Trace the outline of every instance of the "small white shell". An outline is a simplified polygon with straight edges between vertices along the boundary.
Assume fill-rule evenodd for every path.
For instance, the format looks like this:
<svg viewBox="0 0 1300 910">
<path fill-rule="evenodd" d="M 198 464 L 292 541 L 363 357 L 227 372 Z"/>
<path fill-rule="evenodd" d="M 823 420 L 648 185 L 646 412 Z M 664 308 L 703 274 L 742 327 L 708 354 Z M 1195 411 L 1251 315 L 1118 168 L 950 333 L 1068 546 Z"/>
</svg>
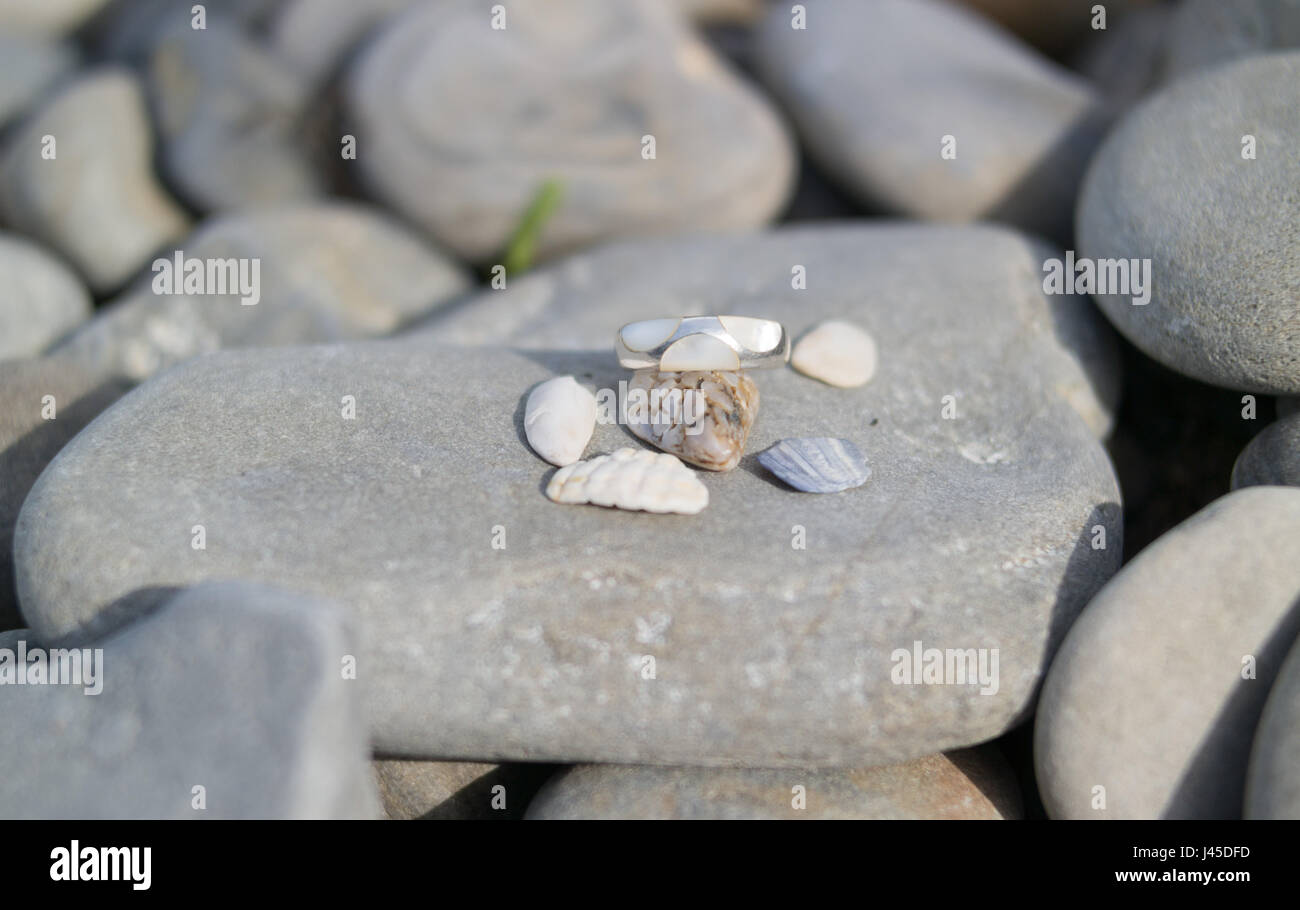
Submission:
<svg viewBox="0 0 1300 910">
<path fill-rule="evenodd" d="M 624 447 L 614 453 L 561 468 L 551 479 L 546 490 L 547 496 L 555 502 L 574 504 L 588 503 L 628 510 L 667 513 L 696 514 L 708 506 L 708 489 L 692 471 L 672 455 Z"/>
<path fill-rule="evenodd" d="M 791 359 L 792 366 L 803 374 L 836 387 L 849 388 L 865 385 L 875 374 L 877 363 L 877 347 L 873 338 L 862 328 L 844 321 L 832 320 L 820 324 L 803 337 L 795 346 Z"/>
<path fill-rule="evenodd" d="M 529 443 L 539 456 L 552 464 L 563 467 L 579 460 L 592 436 L 596 418 L 596 400 L 590 391 L 578 384 L 574 376 L 560 376 L 542 383 L 533 390 L 527 400 L 524 423 L 526 436 Z"/>
</svg>

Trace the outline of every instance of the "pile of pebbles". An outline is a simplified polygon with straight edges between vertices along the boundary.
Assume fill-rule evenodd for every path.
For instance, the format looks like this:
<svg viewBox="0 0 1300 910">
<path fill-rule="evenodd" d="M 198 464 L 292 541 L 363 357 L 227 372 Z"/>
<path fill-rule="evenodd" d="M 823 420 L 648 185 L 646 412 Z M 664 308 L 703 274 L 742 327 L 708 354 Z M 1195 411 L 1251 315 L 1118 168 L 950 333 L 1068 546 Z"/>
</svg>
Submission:
<svg viewBox="0 0 1300 910">
<path fill-rule="evenodd" d="M 1104 27 L 1075 0 L 548 0 L 547 4 L 451 0 L 252 0 L 194 5 L 155 0 L 46 0 L 0 6 L 0 724 L 11 731 L 0 817 L 1300 818 L 1300 613 L 1300 158 L 1300 18 L 1293 0 L 1127 0 L 1106 3 Z M 619 325 L 695 313 L 776 319 L 795 342 L 789 367 L 767 371 L 624 370 L 610 347 Z M 655 424 L 603 419 L 628 392 L 703 392 L 697 434 L 681 412 Z"/>
</svg>

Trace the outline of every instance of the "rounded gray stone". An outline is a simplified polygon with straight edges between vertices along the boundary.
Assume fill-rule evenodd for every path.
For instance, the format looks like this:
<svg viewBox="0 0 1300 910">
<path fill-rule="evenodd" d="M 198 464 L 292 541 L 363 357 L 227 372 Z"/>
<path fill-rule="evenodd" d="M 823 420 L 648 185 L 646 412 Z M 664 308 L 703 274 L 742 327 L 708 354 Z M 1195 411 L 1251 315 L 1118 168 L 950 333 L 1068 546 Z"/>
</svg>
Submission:
<svg viewBox="0 0 1300 910">
<path fill-rule="evenodd" d="M 388 334 L 424 315 L 471 285 L 467 272 L 403 225 L 367 205 L 330 202 L 281 206 L 224 215 L 204 222 L 179 248 L 185 260 L 259 260 L 260 301 L 245 306 L 239 293 L 170 295 L 156 293 L 161 272 L 152 270 L 52 353 L 100 373 L 137 381 L 186 358 L 225 347 L 279 345 L 347 340 Z M 158 253 L 175 270 L 175 249 Z"/>
<path fill-rule="evenodd" d="M 1272 682 L 1300 627 L 1300 489 L 1256 487 L 1227 494 L 1163 536 L 1138 555 L 1094 598 L 1071 629 L 1051 666 L 1039 703 L 1035 733 L 1035 759 L 1039 788 L 1047 811 L 1054 818 L 1238 818 L 1242 812 L 1242 796 L 1251 738 Z"/>
<path fill-rule="evenodd" d="M 1042 297 L 1031 244 L 1000 229 L 861 228 L 783 232 L 773 237 L 636 245 L 576 261 L 510 286 L 501 335 L 524 334 L 534 319 L 554 336 L 593 332 L 605 339 L 599 350 L 550 350 L 544 333 L 526 350 L 440 346 L 428 334 L 345 346 L 217 352 L 159 375 L 103 415 L 48 468 L 26 500 L 16 535 L 18 587 L 25 616 L 41 634 L 83 635 L 119 617 L 110 607 L 139 589 L 237 576 L 326 595 L 354 608 L 366 628 L 367 699 L 377 748 L 391 756 L 773 766 L 858 766 L 893 763 L 994 738 L 1027 716 L 1048 659 L 1079 609 L 1118 567 L 1121 547 L 1119 492 L 1106 454 L 1068 400 L 1088 386 L 1063 337 L 1087 333 L 1087 304 Z M 564 373 L 601 390 L 626 379 L 609 346 L 626 310 L 650 316 L 691 288 L 702 311 L 750 313 L 784 319 L 794 334 L 835 314 L 868 328 L 880 344 L 880 369 L 867 387 L 837 391 L 785 369 L 759 375 L 763 405 L 739 470 L 705 477 L 712 503 L 700 516 L 655 516 L 551 503 L 542 493 L 551 470 L 528 449 L 521 424 L 529 388 Z M 811 498 L 770 481 L 752 456 L 783 437 L 852 437 L 872 459 L 872 482 L 842 494 Z M 914 644 L 998 658 L 988 684 L 916 685 L 895 674 Z M 600 454 L 635 443 L 625 427 L 598 424 L 589 451 Z M 789 290 L 790 256 L 809 264 L 812 293 Z M 206 526 L 207 550 L 191 551 L 191 526 Z M 611 281 L 604 269 L 633 261 L 643 268 Z M 587 288 L 581 296 L 550 295 L 570 280 Z M 943 395 L 956 396 L 958 418 L 942 419 Z M 558 325 L 539 312 L 580 306 Z M 341 397 L 355 398 L 355 419 L 342 416 Z"/>
<path fill-rule="evenodd" d="M 1233 467 L 1231 481 L 1232 489 L 1259 485 L 1266 486 L 1275 485 L 1300 486 L 1300 414 L 1294 414 L 1278 420 L 1256 435 L 1241 453 Z"/>
<path fill-rule="evenodd" d="M 40 37 L 0 34 L 0 126 L 4 124 L 23 110 L 44 91 L 76 67 L 78 60 L 77 52 L 70 45 Z"/>
<path fill-rule="evenodd" d="M 953 0 L 978 11 L 1056 58 L 1064 56 L 1073 48 L 1077 47 L 1083 37 L 1093 32 L 1092 27 L 1095 18 L 1094 3 L 1083 0 Z M 1123 23 L 1142 5 L 1162 2 L 1162 0 L 1110 0 L 1103 4 L 1106 14 L 1106 30 L 1111 31 Z"/>
<path fill-rule="evenodd" d="M 1093 90 L 1083 79 L 1056 65 L 974 14 L 939 0 L 825 0 L 807 3 L 806 29 L 793 29 L 790 5 L 772 5 L 757 35 L 756 63 L 760 73 L 799 128 L 809 153 L 831 176 L 870 207 L 926 219 L 952 221 L 987 219 L 1010 223 L 1061 238 L 1068 235 L 1073 201 L 1087 162 L 1105 127 Z M 956 139 L 956 159 L 942 159 L 944 136 Z"/>
<path fill-rule="evenodd" d="M 379 814 L 356 682 L 340 677 L 342 657 L 356 651 L 355 636 L 343 615 L 324 602 L 256 586 L 228 582 L 206 585 L 168 597 L 166 591 L 151 592 L 158 611 L 102 639 L 77 646 L 102 650 L 94 683 L 83 676 L 81 685 L 0 685 L 0 720 L 9 735 L 4 775 L 0 775 L 0 817 L 49 819 L 362 818 Z M 204 808 L 195 808 L 196 787 L 203 787 Z M 50 648 L 43 641 L 26 639 L 28 648 Z"/>
<path fill-rule="evenodd" d="M 1167 48 L 1169 27 L 1177 8 L 1166 3 L 1134 10 L 1106 28 L 1092 33 L 1072 61 L 1075 68 L 1090 79 L 1112 110 L 1121 111 L 1129 109 L 1157 87 L 1160 82 Z"/>
<path fill-rule="evenodd" d="M 0 360 L 37 356 L 89 317 L 91 309 L 90 296 L 75 273 L 40 247 L 14 234 L 0 233 Z"/>
<path fill-rule="evenodd" d="M 413 5 L 419 0 L 369 0 L 365 3 L 357 3 L 353 0 L 281 0 L 269 25 L 268 43 L 276 56 L 289 64 L 313 84 L 319 84 L 330 77 L 369 33 L 389 18 Z"/>
<path fill-rule="evenodd" d="M 468 260 L 485 262 L 499 254 L 546 180 L 560 181 L 564 197 L 540 234 L 536 252 L 543 257 L 619 236 L 753 228 L 777 215 L 792 189 L 795 158 L 790 138 L 767 101 L 735 75 L 663 0 L 566 0 L 509 6 L 505 29 L 493 29 L 491 6 L 478 0 L 455 0 L 435 5 L 422 4 L 389 23 L 367 46 L 346 79 L 347 125 L 358 140 L 356 166 L 369 191 Z M 643 158 L 645 135 L 654 137 L 654 158 Z"/>
<path fill-rule="evenodd" d="M 1300 163 L 1291 146 L 1300 129 L 1300 53 L 1255 56 L 1173 83 L 1127 114 L 1093 159 L 1078 204 L 1079 256 L 1094 259 L 1150 258 L 1153 289 L 1148 305 L 1135 305 L 1127 294 L 1096 294 L 1098 303 L 1117 328 L 1146 353 L 1174 370 L 1208 383 L 1251 392 L 1292 395 L 1300 391 L 1300 200 L 1293 189 L 1300 183 Z M 1242 136 L 1257 136 L 1257 159 L 1243 160 Z"/>
<path fill-rule="evenodd" d="M 558 773 L 530 803 L 526 818 L 539 820 L 636 819 L 669 820 L 743 820 L 818 819 L 934 820 L 945 819 L 989 820 L 1021 818 L 1020 791 L 1003 758 L 988 749 L 972 749 L 920 758 L 903 764 L 860 769 L 806 769 L 696 768 L 605 765 L 581 765 Z"/>
<path fill-rule="evenodd" d="M 164 243 L 184 233 L 189 219 L 155 179 L 152 170 L 153 139 L 141 92 L 133 76 L 123 69 L 96 70 L 68 86 L 10 132 L 0 153 L 0 214 L 9 226 L 40 240 L 63 254 L 82 274 L 95 293 L 117 290 Z M 54 159 L 43 158 L 47 136 L 54 137 Z"/>
<path fill-rule="evenodd" d="M 1296 641 L 1283 664 L 1266 702 L 1253 740 L 1246 782 L 1244 815 L 1249 819 L 1300 819 L 1300 765 L 1295 758 L 1300 752 L 1300 640 Z"/>
<path fill-rule="evenodd" d="M 162 165 L 173 187 L 196 208 L 210 212 L 270 205 L 321 196 L 327 190 L 313 165 L 305 140 L 310 83 L 291 66 L 231 24 L 216 20 L 202 30 L 192 29 L 188 21 L 174 24 L 155 39 L 148 52 L 147 85 L 160 136 Z"/>
<path fill-rule="evenodd" d="M 1164 63 L 1164 79 L 1171 80 L 1247 56 L 1300 47 L 1300 0 L 1184 0 L 1174 8 L 1167 36 L 1167 50 Z"/>
</svg>

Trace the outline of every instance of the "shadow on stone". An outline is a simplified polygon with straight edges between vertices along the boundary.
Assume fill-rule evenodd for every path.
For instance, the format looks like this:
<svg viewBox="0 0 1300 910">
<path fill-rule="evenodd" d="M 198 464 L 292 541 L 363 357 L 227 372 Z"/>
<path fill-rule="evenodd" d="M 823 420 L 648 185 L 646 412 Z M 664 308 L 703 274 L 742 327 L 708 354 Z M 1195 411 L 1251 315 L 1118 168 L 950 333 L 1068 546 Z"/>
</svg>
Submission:
<svg viewBox="0 0 1300 910">
<path fill-rule="evenodd" d="M 130 387 L 125 383 L 109 380 L 78 394 L 72 402 L 64 403 L 68 381 L 53 374 L 42 376 L 50 367 L 42 364 L 31 378 L 20 380 L 18 389 L 12 392 L 6 383 L 6 408 L 14 408 L 0 422 L 0 441 L 11 439 L 0 454 L 0 630 L 21 626 L 15 589 L 13 556 L 15 524 L 25 498 L 45 468 L 66 444 Z M 55 418 L 47 420 L 41 417 L 42 397 L 47 394 L 55 396 Z M 22 434 L 12 439 L 10 433 Z M 25 399 L 21 405 L 14 399 Z"/>
<path fill-rule="evenodd" d="M 1300 635 L 1300 598 L 1296 598 L 1267 639 L 1254 655 L 1256 678 L 1239 685 L 1215 718 L 1206 736 L 1172 792 L 1170 803 L 1162 812 L 1162 818 L 1235 819 L 1242 818 L 1247 770 L 1256 727 L 1274 681 L 1292 646 Z"/>
</svg>

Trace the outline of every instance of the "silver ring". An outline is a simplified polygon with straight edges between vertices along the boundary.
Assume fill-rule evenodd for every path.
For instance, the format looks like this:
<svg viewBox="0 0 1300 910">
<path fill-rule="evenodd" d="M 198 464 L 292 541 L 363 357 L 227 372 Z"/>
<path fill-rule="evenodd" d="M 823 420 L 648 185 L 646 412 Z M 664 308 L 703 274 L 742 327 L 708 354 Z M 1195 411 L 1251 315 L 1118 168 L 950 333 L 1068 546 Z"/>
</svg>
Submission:
<svg viewBox="0 0 1300 910">
<path fill-rule="evenodd" d="M 773 320 L 742 316 L 688 316 L 639 321 L 623 326 L 617 334 L 615 347 L 621 366 L 636 370 L 653 368 L 663 372 L 732 371 L 781 367 L 788 362 L 790 354 L 789 337 L 783 325 Z"/>
</svg>

